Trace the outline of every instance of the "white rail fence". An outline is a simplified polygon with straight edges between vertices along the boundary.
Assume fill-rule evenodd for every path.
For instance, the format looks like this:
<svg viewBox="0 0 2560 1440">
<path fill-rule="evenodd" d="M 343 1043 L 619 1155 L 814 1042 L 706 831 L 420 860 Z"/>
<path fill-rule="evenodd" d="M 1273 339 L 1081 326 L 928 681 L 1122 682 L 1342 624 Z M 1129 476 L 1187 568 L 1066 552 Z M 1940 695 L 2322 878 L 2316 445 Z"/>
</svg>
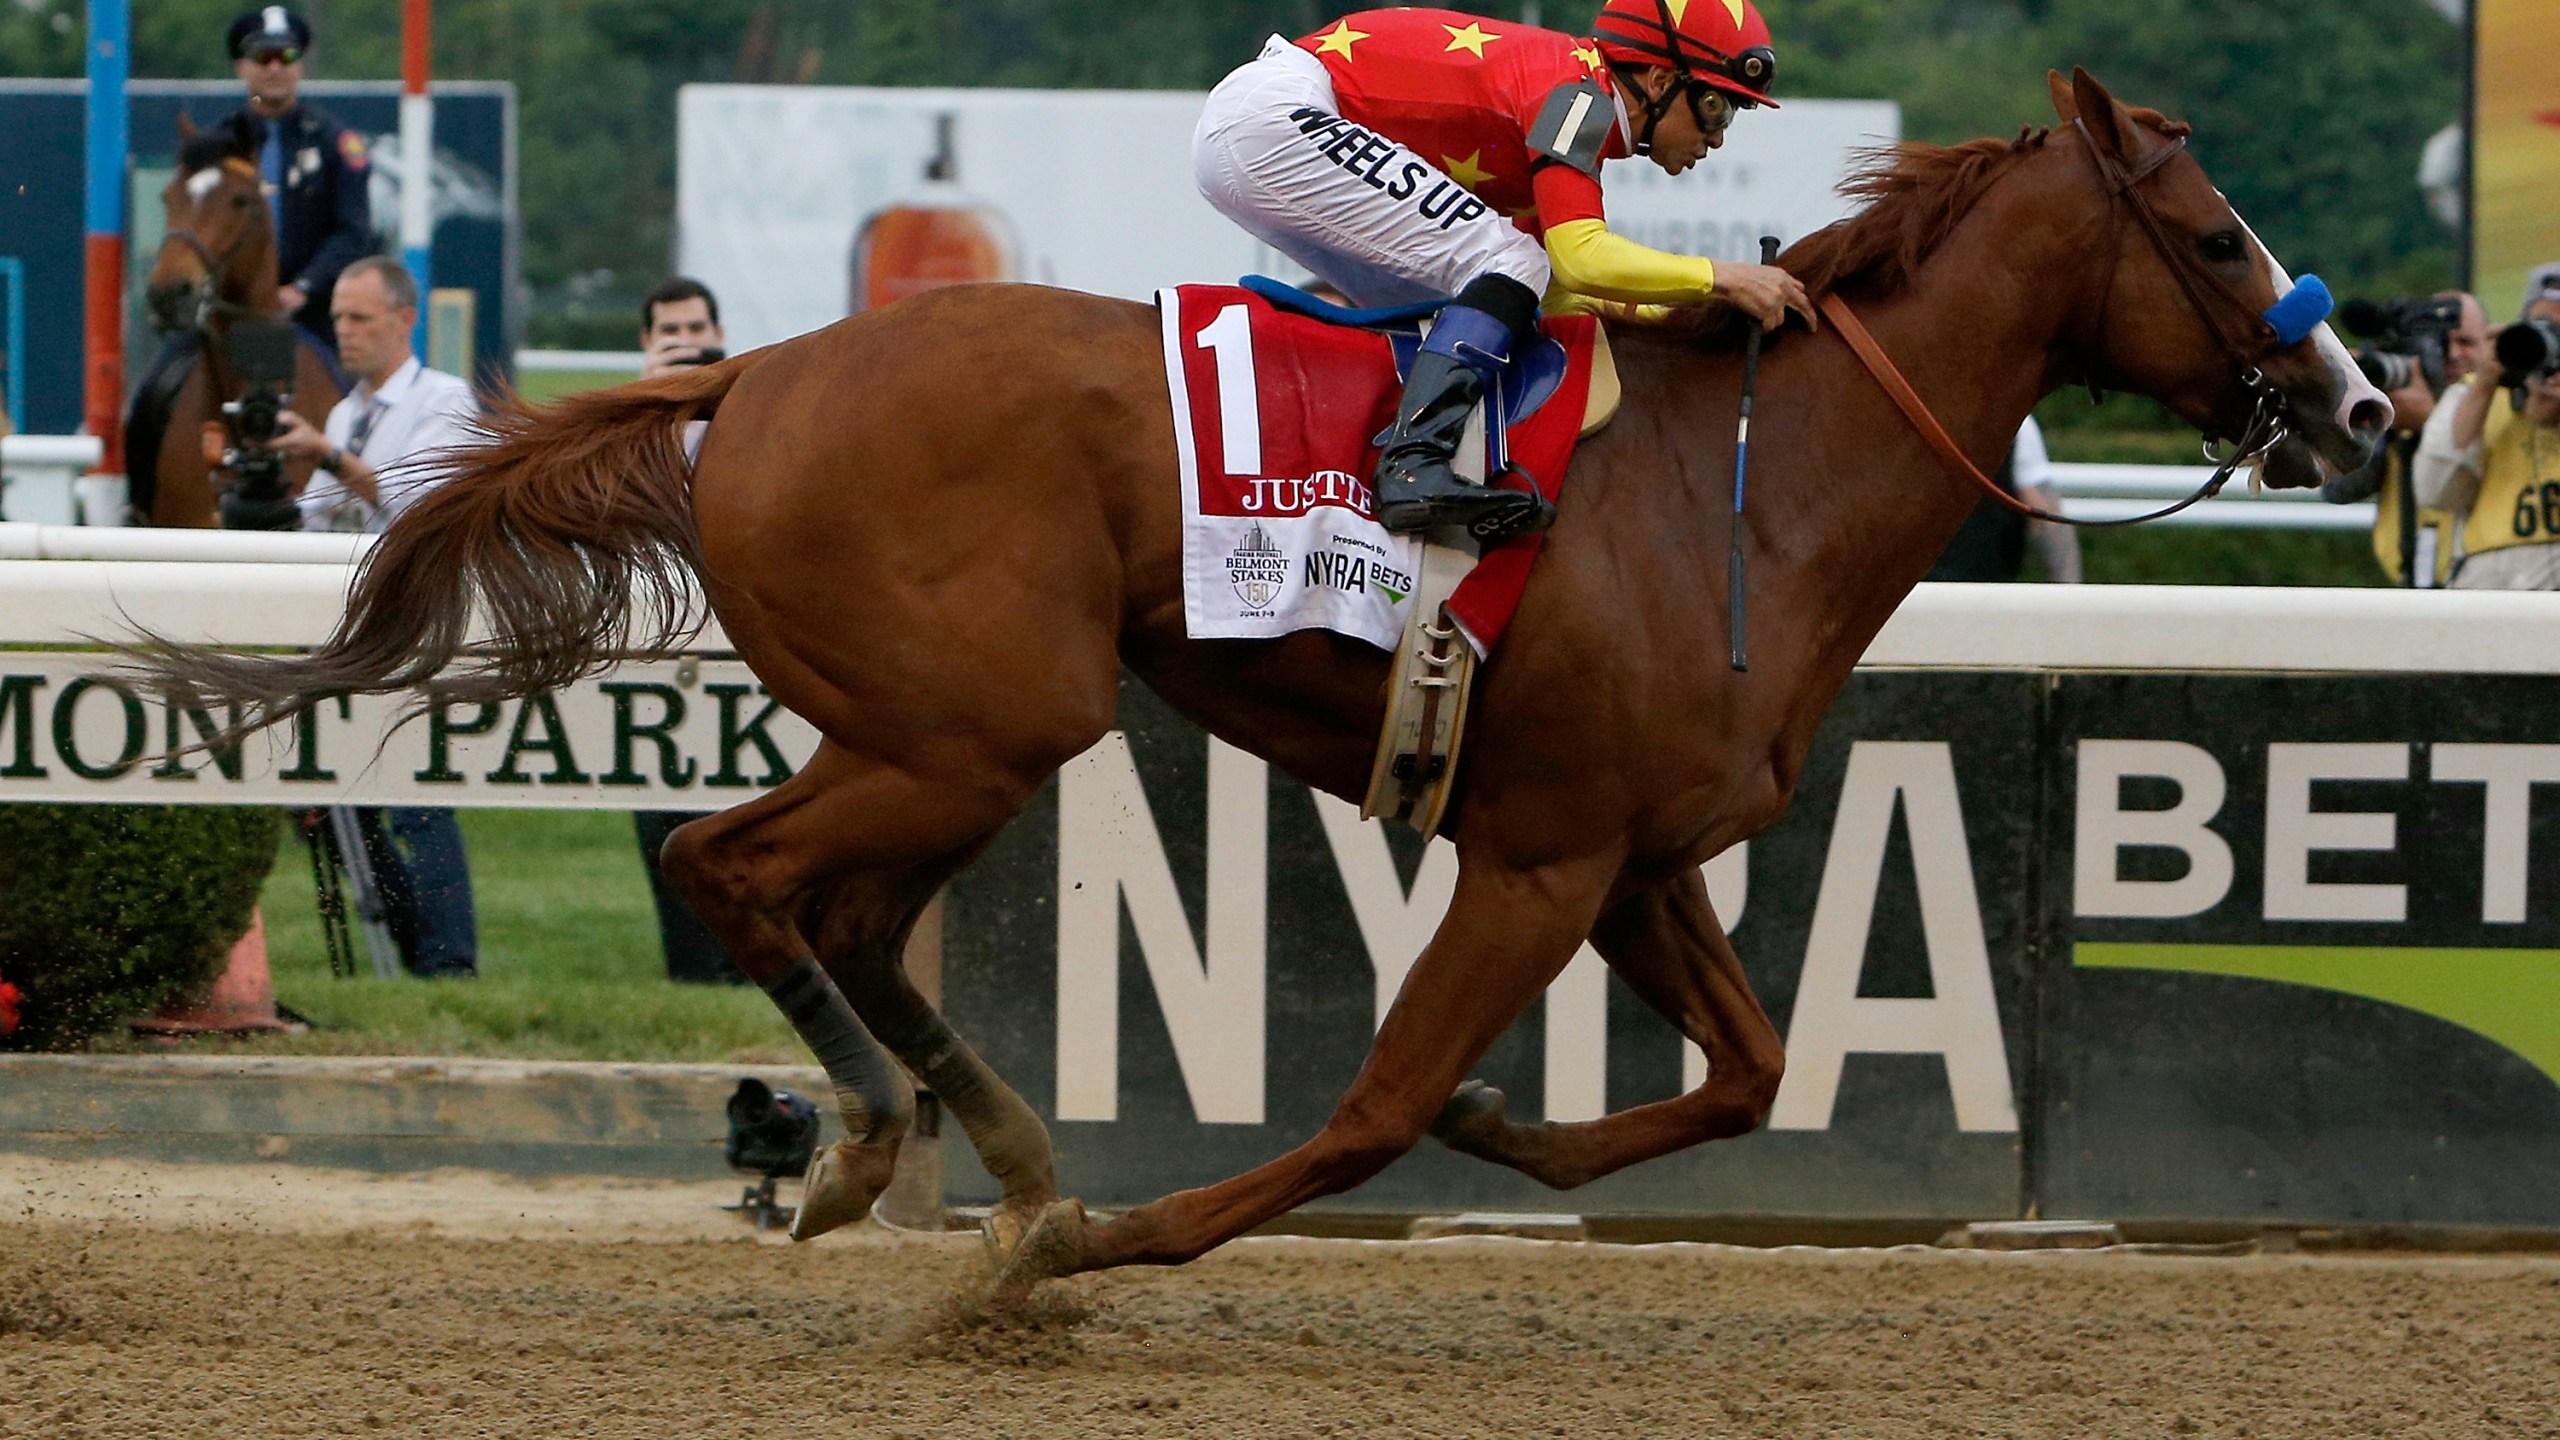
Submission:
<svg viewBox="0 0 2560 1440">
<path fill-rule="evenodd" d="M 320 642 L 337 623 L 353 571 L 348 564 L 43 559 L 0 563 L 0 799 L 260 804 L 439 803 L 517 808 L 719 808 L 778 782 L 815 750 L 816 734 L 773 702 L 712 624 L 681 657 L 636 661 L 560 692 L 497 705 L 431 705 L 424 720 L 393 731 L 404 697 L 369 697 L 329 706 L 226 757 L 197 754 L 174 766 L 161 757 L 216 727 L 218 718 L 100 678 L 106 659 L 91 647 L 144 628 L 173 638 L 245 647 L 299 648 Z M 2560 674 L 2560 594 L 2356 589 L 1922 584 L 1882 629 L 1861 664 L 1883 669 L 2460 674 Z"/>
<path fill-rule="evenodd" d="M 2099 521 L 2124 519 L 2148 513 L 2194 493 L 2211 477 L 2213 467 L 2130 464 L 2056 463 L 2051 467 L 2053 488 L 2068 518 Z M 2253 495 L 2245 477 L 2233 480 L 2220 495 L 2159 522 L 2168 525 L 2269 529 L 2369 530 L 2375 522 L 2375 505 L 2370 501 L 2347 504 L 2324 503 L 2316 490 L 2263 490 Z"/>
</svg>

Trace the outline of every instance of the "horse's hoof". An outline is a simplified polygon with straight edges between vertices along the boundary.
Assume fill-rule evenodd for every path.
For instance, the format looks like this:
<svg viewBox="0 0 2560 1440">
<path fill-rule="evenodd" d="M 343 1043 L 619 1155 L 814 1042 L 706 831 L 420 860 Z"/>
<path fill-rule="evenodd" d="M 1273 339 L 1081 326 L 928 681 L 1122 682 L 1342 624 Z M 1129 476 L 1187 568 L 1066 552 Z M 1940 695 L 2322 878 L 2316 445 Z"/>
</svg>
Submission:
<svg viewBox="0 0 2560 1440">
<path fill-rule="evenodd" d="M 1510 1129 L 1504 1092 L 1481 1080 L 1468 1080 L 1456 1090 L 1433 1123 L 1431 1133 L 1444 1144 L 1463 1153 L 1481 1154 Z"/>
<path fill-rule="evenodd" d="M 806 1241 L 865 1218 L 894 1175 L 897 1144 L 858 1145 L 849 1140 L 841 1140 L 817 1153 L 805 1178 L 802 1198 L 788 1233 L 794 1241 Z"/>
<path fill-rule="evenodd" d="M 1086 1216 L 1081 1200 L 1067 1199 L 1048 1204 L 1025 1222 L 1021 1216 L 1000 1208 L 992 1212 L 981 1231 L 995 1264 L 994 1292 L 1000 1296 L 1015 1296 L 1026 1292 L 1039 1281 L 1071 1273 L 1080 1268 L 1086 1253 Z"/>
</svg>

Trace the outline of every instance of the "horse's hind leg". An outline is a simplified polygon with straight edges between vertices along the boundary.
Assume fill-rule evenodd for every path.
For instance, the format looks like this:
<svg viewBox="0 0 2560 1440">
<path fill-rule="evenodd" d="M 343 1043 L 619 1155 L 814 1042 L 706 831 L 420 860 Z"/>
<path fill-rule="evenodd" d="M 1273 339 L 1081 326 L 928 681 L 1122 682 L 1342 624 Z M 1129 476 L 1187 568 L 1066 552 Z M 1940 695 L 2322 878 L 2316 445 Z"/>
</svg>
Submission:
<svg viewBox="0 0 2560 1440">
<path fill-rule="evenodd" d="M 900 875 L 972 845 L 1007 820 L 1036 783 L 974 774 L 963 784 L 862 757 L 830 740 L 797 776 L 754 802 L 687 824 L 669 837 L 663 867 L 745 973 L 763 987 L 818 1057 L 836 1091 L 848 1138 L 823 1154 L 813 1168 L 793 1235 L 804 1239 L 863 1217 L 891 1176 L 898 1147 L 912 1116 L 912 1088 L 819 964 L 796 922 L 813 897 L 848 875 Z M 908 923 L 902 916 L 887 927 L 900 935 Z"/>
<path fill-rule="evenodd" d="M 1572 1188 L 1632 1164 L 1703 1142 L 1747 1133 L 1764 1123 L 1783 1073 L 1783 1045 L 1753 993 L 1696 869 L 1623 899 L 1603 915 L 1589 938 L 1606 961 L 1648 1003 L 1704 1049 L 1710 1062 L 1707 1081 L 1690 1093 L 1586 1122 L 1525 1125 L 1508 1119 L 1502 1092 L 1474 1081 L 1457 1091 L 1434 1126 L 1434 1134 L 1451 1148 L 1514 1168 L 1558 1189 Z"/>
<path fill-rule="evenodd" d="M 1351 1188 L 1376 1174 L 1420 1140 L 1454 1088 L 1494 1040 L 1561 971 L 1587 934 L 1619 861 L 1613 856 L 1592 856 L 1523 870 L 1472 862 L 1465 854 L 1451 909 L 1406 978 L 1361 1070 L 1320 1133 L 1286 1155 L 1217 1185 L 1167 1196 L 1103 1224 L 1088 1226 L 1070 1204 L 1052 1207 L 1012 1254 L 1002 1280 L 1016 1285 L 1046 1276 L 1134 1263 L 1172 1264 L 1186 1261 L 1310 1200 Z"/>
<path fill-rule="evenodd" d="M 999 1230 L 1008 1242 L 1057 1198 L 1050 1138 L 1038 1115 L 959 1036 L 909 979 L 902 962 L 907 940 L 921 912 L 944 883 L 983 851 L 990 835 L 954 853 L 901 874 L 857 874 L 844 877 L 828 896 L 815 926 L 818 953 L 829 974 L 861 1020 L 957 1118 L 985 1166 L 1003 1187 Z"/>
</svg>

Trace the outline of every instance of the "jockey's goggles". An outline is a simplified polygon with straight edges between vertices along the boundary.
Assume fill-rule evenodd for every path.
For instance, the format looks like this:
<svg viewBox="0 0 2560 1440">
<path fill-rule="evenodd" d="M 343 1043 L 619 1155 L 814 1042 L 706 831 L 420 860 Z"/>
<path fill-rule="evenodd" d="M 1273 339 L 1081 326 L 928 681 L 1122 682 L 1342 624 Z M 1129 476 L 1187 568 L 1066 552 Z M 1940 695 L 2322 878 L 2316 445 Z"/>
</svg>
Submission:
<svg viewBox="0 0 2560 1440">
<path fill-rule="evenodd" d="M 1730 125 L 1738 108 L 1733 99 L 1720 90 L 1702 81 L 1692 80 L 1688 87 L 1688 98 L 1696 121 L 1702 133 L 1709 135 L 1722 134 Z"/>
</svg>

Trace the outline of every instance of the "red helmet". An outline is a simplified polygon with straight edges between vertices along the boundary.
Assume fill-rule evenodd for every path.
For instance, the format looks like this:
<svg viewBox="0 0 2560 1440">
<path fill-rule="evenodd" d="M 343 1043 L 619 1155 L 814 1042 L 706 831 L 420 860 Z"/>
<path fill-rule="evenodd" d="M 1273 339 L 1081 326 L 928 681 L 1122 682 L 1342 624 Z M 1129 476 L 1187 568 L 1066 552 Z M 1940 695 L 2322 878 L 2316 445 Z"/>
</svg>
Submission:
<svg viewBox="0 0 2560 1440">
<path fill-rule="evenodd" d="M 1769 29 L 1752 0 L 1607 0 L 1595 22 L 1594 35 L 1602 54 L 1613 61 L 1640 66 L 1663 65 L 1746 103 L 1776 107 L 1768 92 L 1774 85 L 1776 62 Z"/>
</svg>

